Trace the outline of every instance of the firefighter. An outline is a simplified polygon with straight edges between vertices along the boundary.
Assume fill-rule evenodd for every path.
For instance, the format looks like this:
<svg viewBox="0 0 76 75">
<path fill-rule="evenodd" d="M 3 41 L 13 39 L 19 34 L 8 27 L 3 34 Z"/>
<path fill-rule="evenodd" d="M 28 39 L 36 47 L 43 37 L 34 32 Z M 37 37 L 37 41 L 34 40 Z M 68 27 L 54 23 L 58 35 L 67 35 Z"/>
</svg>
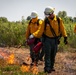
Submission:
<svg viewBox="0 0 76 75">
<path fill-rule="evenodd" d="M 76 33 L 76 24 L 74 28 L 74 33 Z"/>
<path fill-rule="evenodd" d="M 43 48 L 45 52 L 45 59 L 44 72 L 52 73 L 50 72 L 55 71 L 54 65 L 55 61 L 55 58 L 57 51 L 58 46 L 57 48 L 58 45 L 58 39 L 57 41 L 59 34 L 60 36 L 60 33 L 61 33 L 64 38 L 64 43 L 67 44 L 68 43 L 67 40 L 67 34 L 65 29 L 64 26 L 63 22 L 61 18 L 59 18 L 60 20 L 60 31 L 59 33 L 59 30 L 57 18 L 55 14 L 54 13 L 55 8 L 49 6 L 45 8 L 44 12 L 45 18 L 43 24 L 45 28 L 46 26 L 46 30 L 44 27 L 44 37 L 43 35 L 44 40 L 43 44 L 44 48 Z M 46 17 L 48 19 L 49 23 L 46 23 L 45 21 Z"/>
<path fill-rule="evenodd" d="M 38 63 L 39 53 L 34 54 L 36 53 L 33 51 L 33 47 L 39 42 L 43 32 L 43 28 L 42 25 L 43 21 L 38 18 L 38 13 L 36 11 L 32 11 L 31 14 L 31 19 L 28 25 L 26 32 L 26 40 L 30 39 L 35 38 L 35 42 L 29 45 L 30 49 L 30 54 L 32 61 L 31 65 L 33 65 L 35 62 L 37 64 Z"/>
</svg>

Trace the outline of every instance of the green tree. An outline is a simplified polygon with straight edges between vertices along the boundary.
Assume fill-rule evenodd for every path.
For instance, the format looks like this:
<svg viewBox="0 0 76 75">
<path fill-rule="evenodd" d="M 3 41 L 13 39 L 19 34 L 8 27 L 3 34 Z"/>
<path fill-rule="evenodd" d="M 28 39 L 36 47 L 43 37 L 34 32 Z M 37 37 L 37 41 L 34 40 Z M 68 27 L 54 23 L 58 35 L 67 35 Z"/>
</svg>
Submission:
<svg viewBox="0 0 76 75">
<path fill-rule="evenodd" d="M 25 20 L 23 15 L 22 17 L 22 24 L 23 26 L 25 24 Z"/>
<path fill-rule="evenodd" d="M 67 12 L 65 11 L 59 11 L 58 14 L 59 17 L 63 18 L 67 17 Z"/>
<path fill-rule="evenodd" d="M 76 17 L 75 18 L 74 16 L 73 21 L 76 22 Z"/>
<path fill-rule="evenodd" d="M 7 18 L 5 17 L 0 17 L 0 22 L 8 22 Z"/>
</svg>

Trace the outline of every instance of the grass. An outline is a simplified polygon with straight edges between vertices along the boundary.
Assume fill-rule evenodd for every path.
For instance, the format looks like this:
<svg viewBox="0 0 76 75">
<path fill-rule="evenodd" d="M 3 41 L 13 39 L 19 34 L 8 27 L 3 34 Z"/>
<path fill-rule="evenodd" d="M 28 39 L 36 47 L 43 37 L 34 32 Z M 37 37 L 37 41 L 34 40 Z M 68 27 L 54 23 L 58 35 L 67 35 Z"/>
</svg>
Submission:
<svg viewBox="0 0 76 75">
<path fill-rule="evenodd" d="M 20 66 L 18 65 L 7 65 L 3 66 L 0 66 L 0 75 L 35 75 L 33 73 L 29 72 L 23 72 L 20 70 Z M 39 72 L 38 75 L 47 75 L 47 74 L 43 72 Z"/>
</svg>

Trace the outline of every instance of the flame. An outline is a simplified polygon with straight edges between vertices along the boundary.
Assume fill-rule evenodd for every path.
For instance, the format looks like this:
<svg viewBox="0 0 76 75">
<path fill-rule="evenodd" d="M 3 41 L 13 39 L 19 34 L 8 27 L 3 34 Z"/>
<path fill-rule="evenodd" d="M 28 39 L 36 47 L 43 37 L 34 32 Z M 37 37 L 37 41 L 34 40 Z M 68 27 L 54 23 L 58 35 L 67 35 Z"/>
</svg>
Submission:
<svg viewBox="0 0 76 75">
<path fill-rule="evenodd" d="M 38 74 L 39 71 L 37 66 L 34 65 L 31 70 L 33 74 Z"/>
<path fill-rule="evenodd" d="M 21 67 L 21 71 L 24 72 L 30 72 L 30 66 L 28 65 L 29 66 L 23 65 Z"/>
<path fill-rule="evenodd" d="M 14 64 L 15 57 L 14 54 L 12 54 L 8 57 L 7 62 L 9 64 Z"/>
<path fill-rule="evenodd" d="M 32 72 L 34 74 L 38 74 L 39 71 L 37 66 L 33 66 L 31 69 L 29 65 L 28 66 L 24 65 L 21 66 L 21 71 L 24 72 Z"/>
<path fill-rule="evenodd" d="M 36 73 L 37 75 L 39 71 L 37 66 L 34 64 L 31 68 L 31 66 L 25 63 L 25 64 L 22 65 L 20 69 L 21 69 L 22 72 L 31 72 L 36 75 Z"/>
</svg>

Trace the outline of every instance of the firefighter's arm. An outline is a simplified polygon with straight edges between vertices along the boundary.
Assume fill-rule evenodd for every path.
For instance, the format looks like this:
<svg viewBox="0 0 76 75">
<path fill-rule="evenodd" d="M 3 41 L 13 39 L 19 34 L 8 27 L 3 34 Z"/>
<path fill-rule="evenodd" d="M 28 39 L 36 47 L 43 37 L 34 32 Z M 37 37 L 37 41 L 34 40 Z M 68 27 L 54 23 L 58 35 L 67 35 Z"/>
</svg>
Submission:
<svg viewBox="0 0 76 75">
<path fill-rule="evenodd" d="M 32 34 L 37 38 L 40 38 L 42 36 L 44 29 L 43 21 L 41 19 L 39 22 L 39 26 L 37 31 Z"/>
<path fill-rule="evenodd" d="M 62 35 L 64 38 L 64 43 L 67 44 L 68 44 L 67 38 L 67 34 L 65 28 L 62 20 L 60 20 L 60 30 L 62 34 Z"/>
<path fill-rule="evenodd" d="M 63 37 L 67 37 L 67 35 L 64 25 L 62 20 L 60 18 L 60 30 L 62 34 Z"/>
<path fill-rule="evenodd" d="M 26 34 L 25 35 L 26 39 L 28 39 L 30 34 L 30 25 L 27 26 Z"/>
</svg>

